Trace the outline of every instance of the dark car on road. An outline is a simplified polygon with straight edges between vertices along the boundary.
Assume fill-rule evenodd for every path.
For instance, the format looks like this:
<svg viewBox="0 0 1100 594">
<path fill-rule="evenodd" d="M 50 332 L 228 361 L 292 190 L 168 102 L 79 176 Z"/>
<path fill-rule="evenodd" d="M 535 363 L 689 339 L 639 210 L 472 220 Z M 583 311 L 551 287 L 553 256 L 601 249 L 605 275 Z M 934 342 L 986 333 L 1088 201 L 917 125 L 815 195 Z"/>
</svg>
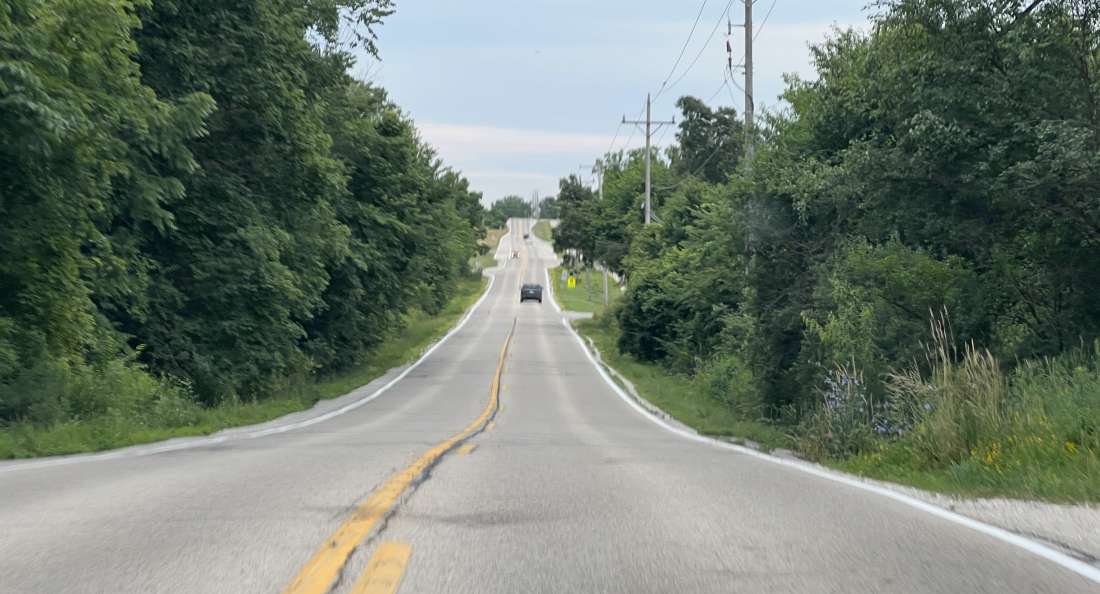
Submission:
<svg viewBox="0 0 1100 594">
<path fill-rule="evenodd" d="M 525 284 L 521 286 L 520 297 L 520 302 L 522 303 L 528 300 L 535 300 L 541 303 L 542 301 L 542 294 L 543 290 L 541 285 L 537 284 Z"/>
</svg>

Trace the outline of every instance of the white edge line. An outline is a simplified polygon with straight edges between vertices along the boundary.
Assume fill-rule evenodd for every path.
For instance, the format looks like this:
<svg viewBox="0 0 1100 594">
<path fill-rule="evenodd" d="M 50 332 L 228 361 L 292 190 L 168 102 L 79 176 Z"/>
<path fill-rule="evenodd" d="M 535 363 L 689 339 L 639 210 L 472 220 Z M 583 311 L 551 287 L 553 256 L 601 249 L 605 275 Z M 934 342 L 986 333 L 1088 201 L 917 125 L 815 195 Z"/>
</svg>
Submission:
<svg viewBox="0 0 1100 594">
<path fill-rule="evenodd" d="M 898 492 L 862 481 L 855 477 L 831 471 L 799 461 L 784 459 L 749 448 L 713 439 L 675 427 L 648 412 L 613 381 L 602 366 L 597 361 L 583 340 L 569 322 L 563 318 L 562 323 L 572 335 L 607 385 L 625 402 L 639 414 L 664 429 L 686 439 L 737 452 L 825 479 L 879 495 L 954 523 L 985 534 L 1008 544 L 1013 545 L 1059 565 L 1093 582 L 1100 583 L 1100 569 L 1043 544 L 998 527 L 987 524 Z"/>
<path fill-rule="evenodd" d="M 547 290 L 550 295 L 550 301 L 555 310 L 560 314 L 562 310 L 556 301 L 556 296 L 553 289 L 553 285 L 551 277 L 550 278 L 549 268 L 545 268 L 544 270 L 546 278 Z"/>
<path fill-rule="evenodd" d="M 368 396 L 318 416 L 285 425 L 237 435 L 201 438 L 183 443 L 109 452 L 27 462 L 23 464 L 16 460 L 11 466 L 0 466 L 0 474 L 90 462 L 140 457 L 207 446 L 225 442 L 256 438 L 283 433 L 307 427 L 323 422 L 357 409 L 379 397 L 418 367 L 453 335 L 462 329 L 489 296 L 496 280 L 496 274 L 489 275 L 490 281 L 483 294 L 460 321 L 450 331 L 437 341 L 415 361 L 394 378 Z"/>
</svg>

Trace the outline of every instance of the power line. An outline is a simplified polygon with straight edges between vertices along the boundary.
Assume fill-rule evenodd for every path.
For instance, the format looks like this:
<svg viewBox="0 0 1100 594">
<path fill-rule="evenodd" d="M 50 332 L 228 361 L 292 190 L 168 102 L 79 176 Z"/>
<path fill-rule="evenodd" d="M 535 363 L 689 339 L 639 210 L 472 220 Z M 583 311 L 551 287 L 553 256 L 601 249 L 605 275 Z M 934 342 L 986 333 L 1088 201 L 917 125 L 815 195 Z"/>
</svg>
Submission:
<svg viewBox="0 0 1100 594">
<path fill-rule="evenodd" d="M 668 82 L 674 74 L 689 46 L 709 0 L 704 0 L 701 5 L 688 37 L 681 49 L 680 54 L 669 73 L 661 85 L 654 98 L 658 97 L 665 92 L 678 84 L 691 70 L 698 61 L 703 52 L 709 44 L 721 23 L 721 16 L 705 42 L 703 48 L 684 72 L 676 81 L 669 86 Z M 620 122 L 607 153 L 612 153 L 623 123 Z M 627 139 L 623 148 L 628 150 L 638 128 L 634 127 Z M 722 16 L 727 15 L 734 0 L 729 0 Z M 635 118 L 637 120 L 641 118 L 646 109 L 644 105 Z"/>
<path fill-rule="evenodd" d="M 671 185 L 652 189 L 655 191 L 665 191 L 675 189 L 692 179 L 698 174 L 721 152 L 728 147 L 724 146 L 720 143 L 695 170 L 682 177 L 679 181 Z"/>
<path fill-rule="evenodd" d="M 637 127 L 632 126 L 631 133 L 628 137 L 626 142 L 622 148 L 629 151 L 630 144 L 634 136 L 637 131 Z M 639 112 L 635 119 L 636 120 L 640 119 L 644 114 L 646 110 L 645 104 Z M 621 122 L 620 125 L 624 124 L 626 122 Z"/>
<path fill-rule="evenodd" d="M 704 53 L 710 44 L 719 28 L 722 23 L 722 19 L 727 16 L 734 1 L 735 0 L 729 0 L 723 12 L 720 16 L 702 47 L 685 71 L 672 83 L 662 90 L 668 90 L 674 87 L 688 75 Z"/>
<path fill-rule="evenodd" d="M 723 83 L 706 101 L 707 104 L 713 103 L 714 99 L 724 90 L 722 89 L 728 88 L 728 83 L 725 77 L 725 70 L 723 70 Z"/>
<path fill-rule="evenodd" d="M 611 141 L 605 154 L 610 154 L 615 145 L 622 128 L 624 124 L 620 122 L 616 129 L 615 133 Z"/>
<path fill-rule="evenodd" d="M 719 144 L 695 170 L 682 177 L 679 181 L 671 185 L 658 188 L 654 188 L 654 191 L 666 191 L 675 189 L 682 185 L 688 180 L 693 178 L 710 164 L 710 163 L 719 153 L 729 147 Z M 732 81 L 736 84 L 731 72 L 728 76 L 726 69 L 723 69 L 723 75 L 724 81 L 722 86 L 714 94 L 711 99 L 712 100 L 724 89 L 729 91 L 731 99 L 736 107 L 736 100 L 728 83 Z"/>
<path fill-rule="evenodd" d="M 654 97 L 654 99 L 676 86 L 692 71 L 708 48 L 721 25 L 723 17 L 728 20 L 731 8 L 735 0 L 729 0 L 701 48 L 684 71 L 672 83 L 668 82 L 675 73 L 682 60 L 698 26 L 708 1 L 704 0 L 701 4 L 700 8 L 687 39 L 683 45 L 675 63 Z M 733 83 L 741 92 L 746 91 L 736 80 L 731 71 L 728 77 L 724 76 L 723 84 L 712 94 L 707 103 L 711 103 L 724 88 L 728 90 L 735 107 L 736 102 L 728 83 Z M 758 38 L 776 7 L 778 0 L 773 0 L 762 22 L 753 35 L 753 42 Z M 607 152 L 613 153 L 623 125 L 620 121 Z M 633 128 L 622 148 L 629 150 L 632 141 L 637 129 Z M 640 118 L 645 110 L 643 106 L 636 119 Z M 658 140 L 664 139 L 665 131 Z M 758 0 L 752 0 L 753 5 Z M 748 35 L 748 27 L 745 34 Z"/>
<path fill-rule="evenodd" d="M 726 79 L 728 83 L 732 83 L 737 89 L 743 93 L 746 91 L 736 80 L 736 78 L 731 71 L 729 71 Z M 732 89 L 730 92 L 732 97 Z M 736 104 L 736 100 L 734 100 L 734 104 Z"/>
<path fill-rule="evenodd" d="M 754 42 L 759 36 L 771 15 L 777 3 L 777 0 L 773 0 L 773 1 L 769 9 L 759 27 L 755 33 L 753 37 Z"/>
<path fill-rule="evenodd" d="M 755 139 L 754 135 L 755 121 L 754 72 L 753 48 L 754 44 L 753 11 L 755 0 L 745 0 L 745 20 L 744 24 L 745 36 L 744 70 L 745 74 L 745 154 L 747 166 L 751 168 L 754 159 L 755 149 Z"/>
<path fill-rule="evenodd" d="M 672 127 L 662 127 L 661 133 L 654 144 L 655 145 L 659 146 L 663 140 L 668 131 Z"/>
<path fill-rule="evenodd" d="M 693 37 L 706 6 L 709 0 L 703 0 L 697 15 L 689 33 L 688 37 L 685 41 L 681 49 L 678 57 L 669 73 L 665 78 L 655 95 L 654 98 L 658 98 L 666 89 L 666 85 L 675 73 Z"/>
</svg>

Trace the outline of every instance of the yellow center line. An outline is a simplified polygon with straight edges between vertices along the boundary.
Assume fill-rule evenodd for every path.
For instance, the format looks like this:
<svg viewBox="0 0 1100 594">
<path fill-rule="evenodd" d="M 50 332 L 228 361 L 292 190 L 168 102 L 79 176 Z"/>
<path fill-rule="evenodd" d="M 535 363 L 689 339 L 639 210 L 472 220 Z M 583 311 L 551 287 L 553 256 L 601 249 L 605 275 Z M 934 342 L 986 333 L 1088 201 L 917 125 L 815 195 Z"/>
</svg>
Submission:
<svg viewBox="0 0 1100 594">
<path fill-rule="evenodd" d="M 467 443 L 458 448 L 457 453 L 465 455 L 472 453 L 477 446 L 477 444 L 471 443 Z"/>
<path fill-rule="evenodd" d="M 500 351 L 497 366 L 491 382 L 489 400 L 482 414 L 459 433 L 432 448 L 409 466 L 389 479 L 362 502 L 351 515 L 325 542 L 300 571 L 285 590 L 283 594 L 325 594 L 330 590 L 353 551 L 394 508 L 401 495 L 449 451 L 491 423 L 499 405 L 500 385 L 505 359 L 516 326 L 515 319 Z"/>
<path fill-rule="evenodd" d="M 399 587 L 412 550 L 411 546 L 405 543 L 395 542 L 382 542 L 368 562 L 367 566 L 351 588 L 351 594 L 395 594 Z"/>
</svg>

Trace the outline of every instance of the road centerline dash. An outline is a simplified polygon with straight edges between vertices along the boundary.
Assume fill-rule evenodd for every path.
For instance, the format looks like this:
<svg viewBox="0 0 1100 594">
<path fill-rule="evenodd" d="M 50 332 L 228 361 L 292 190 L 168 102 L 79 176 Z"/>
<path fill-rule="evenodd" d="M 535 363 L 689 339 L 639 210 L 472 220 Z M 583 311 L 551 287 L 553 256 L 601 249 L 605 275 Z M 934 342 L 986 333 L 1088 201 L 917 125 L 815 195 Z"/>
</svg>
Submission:
<svg viewBox="0 0 1100 594">
<path fill-rule="evenodd" d="M 353 585 L 351 589 L 351 594 L 395 594 L 399 588 L 413 548 L 405 543 L 388 541 L 380 544 L 368 562 L 366 568 Z"/>
<path fill-rule="evenodd" d="M 516 319 L 512 324 L 499 353 L 497 365 L 491 381 L 489 399 L 483 412 L 462 431 L 430 449 L 410 465 L 388 479 L 377 489 L 369 495 L 320 547 L 283 592 L 287 594 L 326 594 L 336 582 L 352 553 L 395 508 L 400 498 L 410 487 L 419 482 L 442 457 L 490 425 L 499 408 L 500 384 L 507 352 L 516 328 Z"/>
</svg>

